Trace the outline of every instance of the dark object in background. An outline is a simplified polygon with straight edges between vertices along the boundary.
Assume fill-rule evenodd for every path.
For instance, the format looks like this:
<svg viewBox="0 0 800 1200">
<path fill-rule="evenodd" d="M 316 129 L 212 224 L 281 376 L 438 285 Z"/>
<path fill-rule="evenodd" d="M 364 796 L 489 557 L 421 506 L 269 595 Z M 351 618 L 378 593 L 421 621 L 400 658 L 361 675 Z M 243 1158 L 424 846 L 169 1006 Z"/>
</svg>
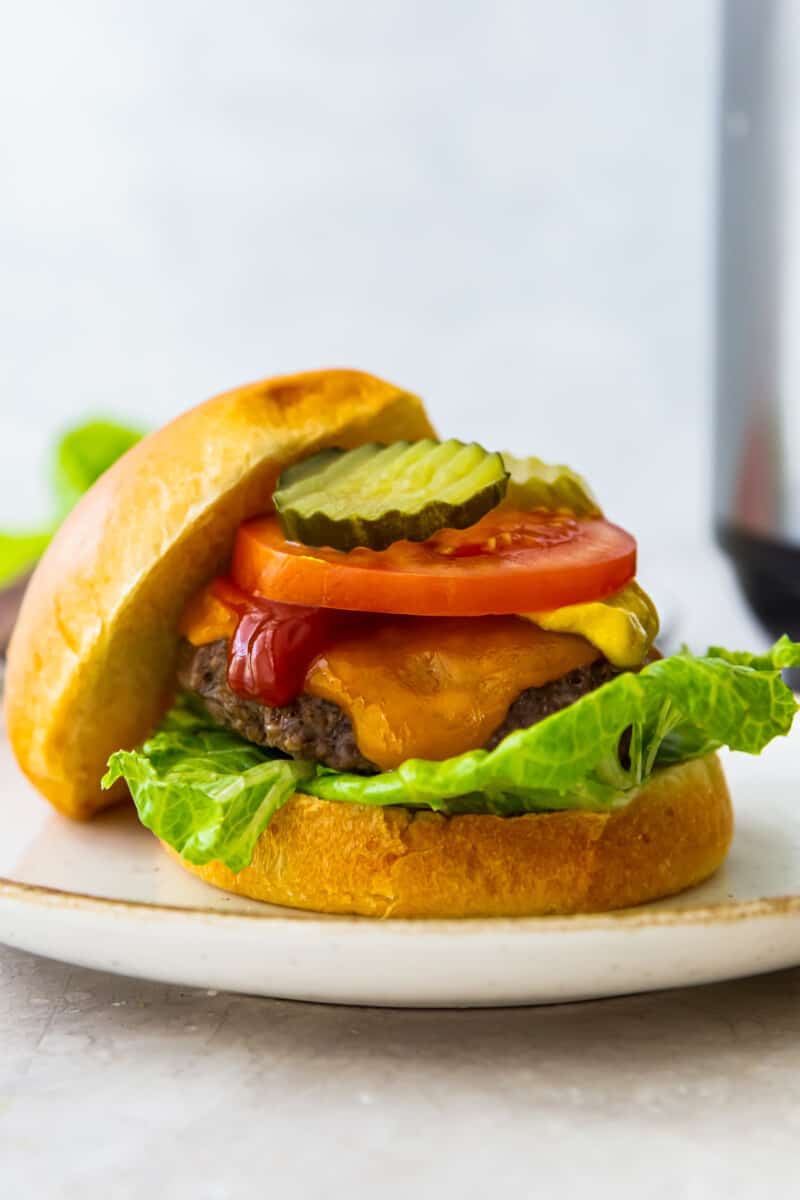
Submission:
<svg viewBox="0 0 800 1200">
<path fill-rule="evenodd" d="M 2 696 L 5 671 L 5 654 L 28 581 L 30 575 L 26 574 L 9 586 L 0 589 L 0 697 Z"/>
<path fill-rule="evenodd" d="M 30 575 L 25 575 L 17 580 L 14 584 L 0 590 L 0 657 L 4 657 L 5 653 L 28 580 Z"/>
<path fill-rule="evenodd" d="M 731 555 L 742 590 L 758 619 L 771 635 L 800 636 L 800 358 L 795 348 L 800 342 L 798 257 L 793 251 L 800 214 L 791 196 L 792 166 L 800 152 L 800 83 L 793 50 L 800 40 L 800 7 L 791 0 L 726 0 L 724 11 L 720 129 L 716 403 L 714 437 L 715 530 L 719 543 Z"/>
</svg>

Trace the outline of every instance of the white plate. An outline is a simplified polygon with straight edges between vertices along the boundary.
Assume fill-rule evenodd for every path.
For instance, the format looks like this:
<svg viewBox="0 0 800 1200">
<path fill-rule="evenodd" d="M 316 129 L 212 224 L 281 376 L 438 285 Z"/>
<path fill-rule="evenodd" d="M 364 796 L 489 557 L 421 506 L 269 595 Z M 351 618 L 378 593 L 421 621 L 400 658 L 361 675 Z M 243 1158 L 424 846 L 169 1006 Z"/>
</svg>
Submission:
<svg viewBox="0 0 800 1200">
<path fill-rule="evenodd" d="M 446 921 L 376 921 L 298 913 L 229 896 L 198 881 L 168 859 L 130 811 L 115 811 L 83 826 L 54 814 L 19 774 L 5 739 L 0 740 L 0 942 L 77 964 L 184 985 L 325 1002 L 413 1006 L 485 1006 L 567 1001 L 713 981 L 800 964 L 800 741 L 795 737 L 777 742 L 760 760 L 730 755 L 726 763 L 737 809 L 738 829 L 728 864 L 714 879 L 679 898 L 610 916 L 537 919 Z"/>
</svg>

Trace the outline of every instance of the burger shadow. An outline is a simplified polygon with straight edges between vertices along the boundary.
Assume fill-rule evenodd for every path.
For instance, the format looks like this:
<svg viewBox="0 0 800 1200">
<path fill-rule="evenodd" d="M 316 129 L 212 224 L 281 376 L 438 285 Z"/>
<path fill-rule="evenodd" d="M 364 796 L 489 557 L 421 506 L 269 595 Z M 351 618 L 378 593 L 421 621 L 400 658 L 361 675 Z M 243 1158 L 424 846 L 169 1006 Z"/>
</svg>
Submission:
<svg viewBox="0 0 800 1200">
<path fill-rule="evenodd" d="M 523 1072 L 528 1070 L 572 1073 L 577 1066 L 589 1073 L 592 1064 L 622 1064 L 644 1070 L 678 1070 L 682 1061 L 691 1064 L 693 1073 L 705 1066 L 712 1070 L 724 1052 L 756 1055 L 782 1044 L 800 1057 L 800 967 L 785 971 L 720 984 L 566 1004 L 495 1009 L 383 1009 L 330 1006 L 241 998 L 234 999 L 227 1036 L 272 1040 L 261 1024 L 265 1009 L 281 1009 L 282 1042 L 287 1033 L 303 1040 L 304 1052 L 323 1064 L 328 1060 L 332 1070 L 344 1056 L 351 1063 L 412 1063 L 414 1070 L 443 1070 L 456 1073 L 489 1064 L 502 1071 Z"/>
<path fill-rule="evenodd" d="M 516 1087 L 529 1093 L 530 1087 L 580 1088 L 584 1095 L 600 1096 L 614 1078 L 663 1080 L 668 1088 L 677 1089 L 682 1078 L 719 1075 L 721 1062 L 800 1068 L 800 968 L 718 984 L 558 1005 L 478 1009 L 412 1009 L 351 1007 L 281 1000 L 179 987 L 108 974 L 39 958 L 37 965 L 43 987 L 52 975 L 53 995 L 63 988 L 63 1016 L 55 1024 L 80 1020 L 70 998 L 81 997 L 91 1011 L 93 1030 L 100 1044 L 117 1036 L 119 1022 L 140 1053 L 163 1045 L 165 1035 L 182 1055 L 180 1036 L 191 1030 L 186 1046 L 187 1069 L 206 1069 L 213 1060 L 251 1062 L 259 1072 L 267 1062 L 293 1063 L 297 1078 L 334 1093 L 341 1079 L 368 1087 L 376 1079 L 392 1078 L 398 1086 L 418 1087 L 421 1079 L 448 1086 Z"/>
</svg>

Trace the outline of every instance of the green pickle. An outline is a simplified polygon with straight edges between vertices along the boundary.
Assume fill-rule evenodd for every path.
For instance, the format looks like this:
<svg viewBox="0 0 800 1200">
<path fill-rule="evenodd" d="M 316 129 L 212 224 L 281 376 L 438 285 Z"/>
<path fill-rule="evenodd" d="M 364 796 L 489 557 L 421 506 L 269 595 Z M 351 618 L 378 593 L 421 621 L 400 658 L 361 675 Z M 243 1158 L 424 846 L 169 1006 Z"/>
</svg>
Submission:
<svg viewBox="0 0 800 1200">
<path fill-rule="evenodd" d="M 444 528 L 466 529 L 502 502 L 506 492 L 509 476 L 501 454 L 488 452 L 476 443 L 466 444 L 454 439 L 443 442 L 426 439 L 416 442 L 396 442 L 389 445 L 368 444 L 349 451 L 329 448 L 283 471 L 272 499 L 285 537 L 309 546 L 326 546 L 346 552 L 361 547 L 380 551 L 401 540 L 422 542 Z"/>
<path fill-rule="evenodd" d="M 551 511 L 567 511 L 579 517 L 601 516 L 602 512 L 588 485 L 582 477 L 564 465 L 550 465 L 535 457 L 520 459 L 504 451 L 502 457 L 510 476 L 503 506 L 528 511 L 535 509 L 545 509 Z"/>
</svg>

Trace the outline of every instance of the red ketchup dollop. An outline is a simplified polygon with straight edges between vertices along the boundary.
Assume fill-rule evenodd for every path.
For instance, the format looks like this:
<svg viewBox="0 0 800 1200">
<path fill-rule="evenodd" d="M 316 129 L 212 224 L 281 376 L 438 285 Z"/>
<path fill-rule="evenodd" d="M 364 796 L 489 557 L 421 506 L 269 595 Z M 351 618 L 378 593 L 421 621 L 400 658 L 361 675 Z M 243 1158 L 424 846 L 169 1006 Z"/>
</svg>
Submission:
<svg viewBox="0 0 800 1200">
<path fill-rule="evenodd" d="M 266 705 L 278 707 L 288 704 L 303 691 L 306 674 L 311 663 L 335 638 L 353 616 L 334 610 L 277 602 L 243 593 L 228 581 L 220 579 L 214 582 L 213 590 L 223 602 L 236 611 L 239 618 L 228 652 L 228 684 L 232 691 L 245 698 L 256 700 Z"/>
</svg>

